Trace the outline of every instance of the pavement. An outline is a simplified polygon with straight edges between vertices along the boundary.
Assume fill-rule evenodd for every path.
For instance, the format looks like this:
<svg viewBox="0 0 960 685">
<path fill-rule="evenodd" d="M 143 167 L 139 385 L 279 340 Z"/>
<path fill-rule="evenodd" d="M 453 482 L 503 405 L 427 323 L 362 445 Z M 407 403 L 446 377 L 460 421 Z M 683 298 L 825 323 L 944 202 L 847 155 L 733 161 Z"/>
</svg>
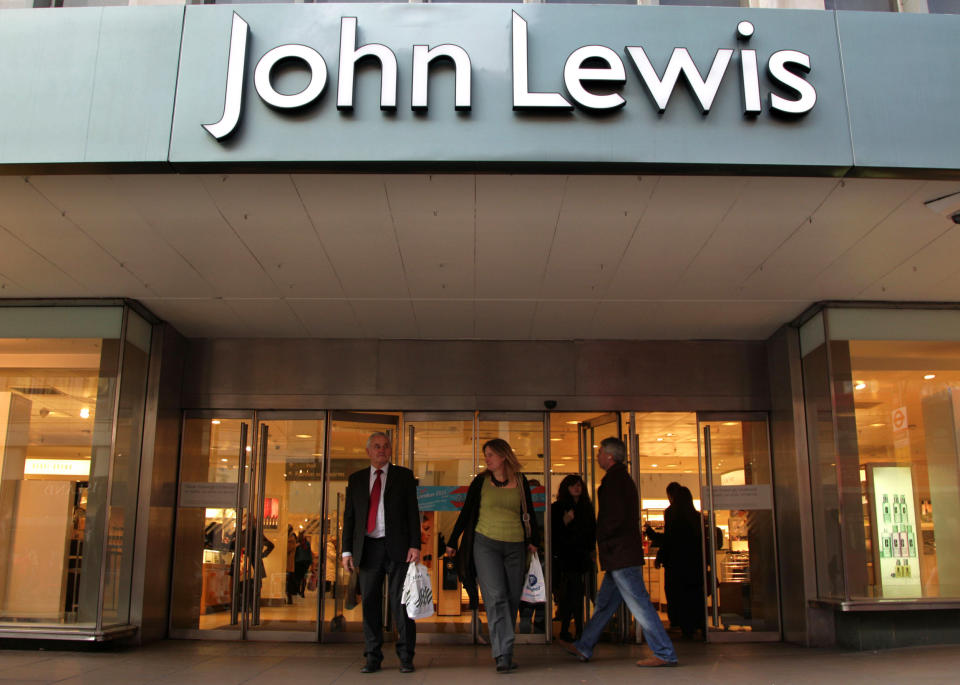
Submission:
<svg viewBox="0 0 960 685">
<path fill-rule="evenodd" d="M 490 683 L 522 685 L 612 685 L 647 682 L 659 685 L 713 683 L 730 685 L 859 683 L 900 685 L 960 683 L 960 646 L 932 646 L 861 652 L 809 648 L 779 643 L 753 644 L 678 643 L 677 647 L 680 663 L 676 668 L 638 669 L 633 662 L 649 654 L 645 646 L 599 645 L 592 661 L 581 664 L 556 645 L 519 645 L 514 656 L 521 668 L 510 674 L 496 674 L 488 646 L 418 645 L 415 673 L 399 674 L 397 657 L 389 653 L 379 673 L 361 674 L 362 657 L 360 644 L 323 645 L 286 643 L 181 641 L 168 640 L 137 648 L 110 648 L 92 651 L 0 649 L 0 684 L 117 685 L 155 684 L 200 685 L 352 685 L 468 685 Z"/>
</svg>

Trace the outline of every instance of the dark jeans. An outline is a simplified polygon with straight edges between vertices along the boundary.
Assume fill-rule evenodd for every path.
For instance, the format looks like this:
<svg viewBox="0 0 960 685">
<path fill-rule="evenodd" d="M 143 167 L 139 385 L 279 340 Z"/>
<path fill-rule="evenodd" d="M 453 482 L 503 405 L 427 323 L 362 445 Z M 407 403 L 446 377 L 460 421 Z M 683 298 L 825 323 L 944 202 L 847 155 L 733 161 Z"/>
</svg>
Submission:
<svg viewBox="0 0 960 685">
<path fill-rule="evenodd" d="M 395 562 L 389 559 L 385 538 L 366 538 L 359 566 L 359 582 L 362 599 L 363 629 L 365 644 L 364 655 L 369 661 L 381 662 L 383 658 L 382 646 L 383 640 L 382 590 L 384 578 L 388 577 L 388 597 L 397 632 L 396 651 L 401 663 L 413 662 L 416 637 L 416 629 L 414 621 L 408 618 L 405 608 L 401 603 L 402 591 L 408 564 Z"/>
<path fill-rule="evenodd" d="M 569 622 L 573 620 L 575 630 L 574 635 L 578 639 L 583 629 L 584 604 L 586 591 L 583 572 L 560 570 L 557 577 L 558 599 L 557 617 L 561 636 L 568 632 Z"/>
<path fill-rule="evenodd" d="M 526 568 L 526 545 L 522 542 L 505 542 L 491 539 L 476 532 L 473 549 L 473 557 L 487 618 L 493 657 L 512 656 L 515 635 L 514 630 Z"/>
</svg>

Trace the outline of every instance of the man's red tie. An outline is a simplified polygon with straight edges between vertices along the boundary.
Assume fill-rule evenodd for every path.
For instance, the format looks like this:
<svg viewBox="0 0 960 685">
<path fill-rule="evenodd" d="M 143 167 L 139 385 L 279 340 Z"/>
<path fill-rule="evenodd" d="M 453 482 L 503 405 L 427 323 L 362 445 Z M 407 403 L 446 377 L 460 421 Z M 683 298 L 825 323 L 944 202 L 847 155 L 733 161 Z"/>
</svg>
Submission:
<svg viewBox="0 0 960 685">
<path fill-rule="evenodd" d="M 367 522 L 367 533 L 372 533 L 376 527 L 377 517 L 381 494 L 382 484 L 381 478 L 382 470 L 377 469 L 374 483 L 371 490 Z"/>
</svg>

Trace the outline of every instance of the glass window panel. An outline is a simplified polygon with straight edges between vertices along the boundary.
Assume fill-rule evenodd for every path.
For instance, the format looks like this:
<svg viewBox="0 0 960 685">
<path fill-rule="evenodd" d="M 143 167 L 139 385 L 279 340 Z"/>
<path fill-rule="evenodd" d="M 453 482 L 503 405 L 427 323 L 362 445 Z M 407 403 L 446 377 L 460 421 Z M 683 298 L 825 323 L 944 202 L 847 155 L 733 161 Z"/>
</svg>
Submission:
<svg viewBox="0 0 960 685">
<path fill-rule="evenodd" d="M 868 11 L 878 11 L 887 12 L 891 11 L 891 4 L 889 0 L 824 0 L 824 8 L 828 10 L 845 10 Z"/>
<path fill-rule="evenodd" d="M 145 398 L 149 363 L 150 331 L 139 324 L 147 324 L 130 311 L 128 320 L 127 335 L 124 345 L 111 484 L 106 565 L 104 569 L 103 622 L 123 624 L 129 620 L 130 585 L 132 576 L 133 553 L 138 499 Z M 131 340 L 131 322 L 135 333 Z"/>
<path fill-rule="evenodd" d="M 956 0 L 927 0 L 929 13 L 956 14 L 960 14 L 960 3 Z"/>
<path fill-rule="evenodd" d="M 437 611 L 433 617 L 417 621 L 417 632 L 470 633 L 472 616 L 467 595 L 458 580 L 453 560 L 443 558 L 446 541 L 455 524 L 467 489 L 476 474 L 474 459 L 473 417 L 457 419 L 421 420 L 406 421 L 406 444 L 411 447 L 414 471 L 418 481 L 418 495 L 421 513 L 421 558 L 430 571 Z"/>
<path fill-rule="evenodd" d="M 95 307 L 89 320 L 83 320 L 84 308 L 0 309 L 3 331 L 46 331 L 59 335 L 53 339 L 17 338 L 0 339 L 0 513 L 0 620 L 39 623 L 96 625 L 106 517 L 107 492 L 119 347 L 117 310 Z M 110 339 L 62 337 L 66 330 L 54 320 L 61 313 L 81 330 L 110 334 Z"/>
<path fill-rule="evenodd" d="M 844 598 L 844 581 L 842 567 L 840 520 L 835 437 L 826 345 L 822 345 L 803 357 L 802 361 L 812 495 L 815 554 L 817 573 L 818 595 L 824 598 Z"/>
<path fill-rule="evenodd" d="M 839 443 L 847 445 L 854 474 L 849 477 L 843 502 L 844 514 L 852 522 L 847 543 L 846 570 L 852 580 L 850 596 L 867 598 L 926 597 L 960 597 L 960 554 L 953 552 L 960 525 L 960 343 L 951 341 L 854 340 L 834 342 L 834 392 L 837 396 Z"/>
</svg>

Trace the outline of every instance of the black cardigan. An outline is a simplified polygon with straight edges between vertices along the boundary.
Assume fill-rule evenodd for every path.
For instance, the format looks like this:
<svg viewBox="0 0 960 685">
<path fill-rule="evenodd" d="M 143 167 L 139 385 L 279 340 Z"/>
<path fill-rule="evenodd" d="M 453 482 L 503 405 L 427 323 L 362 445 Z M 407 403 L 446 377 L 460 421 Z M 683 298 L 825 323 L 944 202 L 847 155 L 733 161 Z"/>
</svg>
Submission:
<svg viewBox="0 0 960 685">
<path fill-rule="evenodd" d="M 470 485 L 464 503 L 449 539 L 445 545 L 457 550 L 456 563 L 458 577 L 469 595 L 471 608 L 476 608 L 478 604 L 476 573 L 473 555 L 474 532 L 479 518 L 483 480 L 487 477 L 489 472 L 485 471 L 475 477 Z M 519 474 L 520 481 L 527 504 L 531 535 L 524 540 L 529 545 L 539 546 L 540 532 L 534 510 L 530 488 L 525 476 Z M 461 535 L 463 536 L 462 543 L 458 546 Z"/>
</svg>

